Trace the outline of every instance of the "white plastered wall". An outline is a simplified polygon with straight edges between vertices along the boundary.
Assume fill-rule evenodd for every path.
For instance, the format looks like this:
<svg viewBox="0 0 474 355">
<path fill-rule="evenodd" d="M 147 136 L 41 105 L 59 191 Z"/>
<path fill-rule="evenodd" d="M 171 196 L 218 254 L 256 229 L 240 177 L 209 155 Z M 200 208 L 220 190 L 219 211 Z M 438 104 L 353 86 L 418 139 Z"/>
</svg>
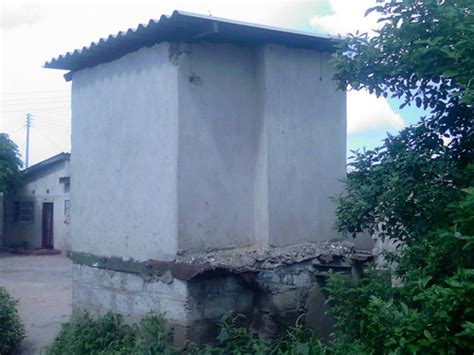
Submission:
<svg viewBox="0 0 474 355">
<path fill-rule="evenodd" d="M 144 48 L 113 61 L 74 73 L 72 91 L 72 150 L 73 176 L 71 188 L 71 198 L 73 250 L 107 256 L 119 256 L 138 260 L 157 259 L 168 260 L 174 257 L 177 247 L 177 229 L 176 185 L 178 104 L 177 99 L 177 68 L 169 59 L 169 43 L 162 43 L 149 48 Z"/>
</svg>

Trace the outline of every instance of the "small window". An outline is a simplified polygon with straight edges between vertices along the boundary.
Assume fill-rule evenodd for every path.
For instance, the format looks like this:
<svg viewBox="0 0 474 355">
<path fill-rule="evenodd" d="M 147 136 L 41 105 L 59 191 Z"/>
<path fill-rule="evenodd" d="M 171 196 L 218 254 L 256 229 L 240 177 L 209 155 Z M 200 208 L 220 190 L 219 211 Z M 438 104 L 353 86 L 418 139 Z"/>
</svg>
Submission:
<svg viewBox="0 0 474 355">
<path fill-rule="evenodd" d="M 16 201 L 15 204 L 15 222 L 20 223 L 32 223 L 34 220 L 34 202 L 32 201 Z"/>
<path fill-rule="evenodd" d="M 64 203 L 64 214 L 65 216 L 69 216 L 70 212 L 70 200 L 65 200 Z"/>
</svg>

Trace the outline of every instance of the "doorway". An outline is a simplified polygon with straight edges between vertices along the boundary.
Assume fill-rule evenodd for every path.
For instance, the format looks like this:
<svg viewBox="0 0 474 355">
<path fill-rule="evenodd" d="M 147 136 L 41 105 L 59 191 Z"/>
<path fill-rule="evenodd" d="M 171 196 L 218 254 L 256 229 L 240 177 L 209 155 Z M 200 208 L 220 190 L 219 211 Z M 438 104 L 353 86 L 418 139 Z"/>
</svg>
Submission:
<svg viewBox="0 0 474 355">
<path fill-rule="evenodd" d="M 54 231 L 53 227 L 54 223 L 54 207 L 53 203 L 43 203 L 42 214 L 42 248 L 49 249 L 53 249 L 54 245 Z"/>
</svg>

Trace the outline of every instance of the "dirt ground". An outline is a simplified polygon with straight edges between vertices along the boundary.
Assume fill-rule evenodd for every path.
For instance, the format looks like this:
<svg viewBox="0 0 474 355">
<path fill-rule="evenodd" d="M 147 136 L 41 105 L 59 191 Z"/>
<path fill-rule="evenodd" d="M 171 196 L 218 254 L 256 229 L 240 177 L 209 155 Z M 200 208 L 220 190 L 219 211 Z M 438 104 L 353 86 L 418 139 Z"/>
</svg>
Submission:
<svg viewBox="0 0 474 355">
<path fill-rule="evenodd" d="M 19 313 L 26 326 L 27 336 L 23 343 L 23 349 L 22 354 L 40 354 L 43 347 L 52 342 L 62 323 L 66 322 L 71 312 L 71 304 L 72 300 L 71 291 L 71 261 L 62 255 L 46 256 L 18 256 L 7 253 L 0 253 L 0 285 L 6 288 L 13 297 L 19 300 Z"/>
</svg>

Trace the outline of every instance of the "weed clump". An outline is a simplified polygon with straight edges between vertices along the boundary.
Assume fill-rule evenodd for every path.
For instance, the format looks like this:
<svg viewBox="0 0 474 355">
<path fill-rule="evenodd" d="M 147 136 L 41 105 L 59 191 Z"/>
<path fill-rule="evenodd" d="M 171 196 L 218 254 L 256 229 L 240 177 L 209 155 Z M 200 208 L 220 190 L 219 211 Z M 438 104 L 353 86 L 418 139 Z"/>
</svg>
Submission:
<svg viewBox="0 0 474 355">
<path fill-rule="evenodd" d="M 21 342 L 25 336 L 25 330 L 24 325 L 18 314 L 17 308 L 17 301 L 9 295 L 5 288 L 0 287 L 0 354 L 11 354 L 18 350 Z"/>
<path fill-rule="evenodd" d="M 72 355 L 87 354 L 174 354 L 175 352 L 168 341 L 169 335 L 165 329 L 165 323 L 162 316 L 155 314 L 151 314 L 145 317 L 138 323 L 131 325 L 124 324 L 119 316 L 109 313 L 102 317 L 96 319 L 91 317 L 89 313 L 81 313 L 73 316 L 69 322 L 63 325 L 60 332 L 54 341 L 46 350 L 46 354 L 51 355 L 59 355 L 68 354 Z"/>
</svg>

